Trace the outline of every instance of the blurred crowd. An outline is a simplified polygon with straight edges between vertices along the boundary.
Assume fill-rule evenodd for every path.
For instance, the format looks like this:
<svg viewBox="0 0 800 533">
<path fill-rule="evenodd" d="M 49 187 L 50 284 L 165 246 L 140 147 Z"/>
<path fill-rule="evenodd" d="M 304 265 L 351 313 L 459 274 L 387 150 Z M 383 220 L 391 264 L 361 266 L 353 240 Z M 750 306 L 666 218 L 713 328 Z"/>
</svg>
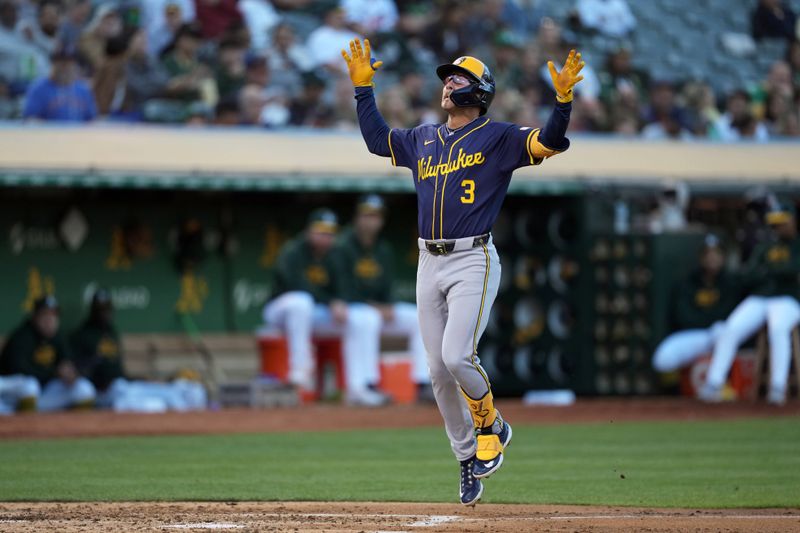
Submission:
<svg viewBox="0 0 800 533">
<path fill-rule="evenodd" d="M 546 119 L 555 96 L 545 62 L 559 62 L 587 36 L 606 38 L 613 43 L 605 57 L 596 53 L 583 72 L 585 80 L 578 86 L 570 130 L 604 132 L 655 139 L 765 140 L 800 135 L 800 45 L 795 14 L 783 0 L 765 0 L 735 9 L 751 9 L 752 39 L 785 41 L 785 58 L 775 61 L 756 82 L 725 93 L 713 86 L 713 72 L 700 79 L 661 79 L 638 67 L 631 39 L 638 24 L 626 0 L 574 0 L 568 18 L 552 17 L 550 0 L 239 0 L 0 0 L 0 119 L 81 121 L 103 120 L 170 123 L 355 129 L 356 121 L 352 90 L 340 52 L 354 36 L 368 36 L 384 66 L 377 80 L 379 105 L 389 124 L 400 127 L 440 121 L 439 88 L 433 67 L 467 53 L 484 59 L 497 79 L 498 93 L 490 112 L 495 119 L 536 126 Z"/>
</svg>

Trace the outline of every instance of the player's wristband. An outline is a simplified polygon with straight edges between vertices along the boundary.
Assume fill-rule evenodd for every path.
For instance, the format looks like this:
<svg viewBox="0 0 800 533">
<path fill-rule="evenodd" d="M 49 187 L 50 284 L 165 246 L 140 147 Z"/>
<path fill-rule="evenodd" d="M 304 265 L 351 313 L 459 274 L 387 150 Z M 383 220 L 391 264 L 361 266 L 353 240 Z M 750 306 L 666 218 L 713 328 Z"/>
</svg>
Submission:
<svg viewBox="0 0 800 533">
<path fill-rule="evenodd" d="M 573 98 L 573 90 L 571 89 L 564 95 L 563 95 L 556 93 L 557 101 L 560 103 L 568 103 L 572 102 Z"/>
</svg>

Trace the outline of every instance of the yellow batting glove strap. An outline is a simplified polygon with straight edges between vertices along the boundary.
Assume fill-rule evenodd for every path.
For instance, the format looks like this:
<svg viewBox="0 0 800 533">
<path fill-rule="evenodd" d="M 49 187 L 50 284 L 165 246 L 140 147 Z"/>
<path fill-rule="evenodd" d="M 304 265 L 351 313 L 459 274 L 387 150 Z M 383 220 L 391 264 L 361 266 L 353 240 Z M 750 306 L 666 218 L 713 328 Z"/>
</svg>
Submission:
<svg viewBox="0 0 800 533">
<path fill-rule="evenodd" d="M 558 102 L 567 103 L 573 101 L 573 87 L 582 80 L 584 76 L 578 75 L 585 64 L 581 59 L 581 54 L 572 49 L 560 72 L 556 70 L 552 61 L 548 61 L 548 68 L 556 93 Z"/>
<path fill-rule="evenodd" d="M 360 39 L 355 39 L 350 41 L 350 55 L 346 50 L 342 50 L 342 56 L 347 64 L 350 77 L 354 87 L 371 87 L 375 85 L 372 80 L 376 71 L 383 63 L 379 61 L 372 62 L 370 44 L 368 39 L 364 39 L 363 48 Z"/>
<path fill-rule="evenodd" d="M 478 435 L 477 440 L 477 450 L 476 455 L 479 460 L 484 461 L 489 461 L 495 458 L 503 452 L 502 446 L 499 439 L 498 435 L 492 434 L 490 435 Z"/>
</svg>

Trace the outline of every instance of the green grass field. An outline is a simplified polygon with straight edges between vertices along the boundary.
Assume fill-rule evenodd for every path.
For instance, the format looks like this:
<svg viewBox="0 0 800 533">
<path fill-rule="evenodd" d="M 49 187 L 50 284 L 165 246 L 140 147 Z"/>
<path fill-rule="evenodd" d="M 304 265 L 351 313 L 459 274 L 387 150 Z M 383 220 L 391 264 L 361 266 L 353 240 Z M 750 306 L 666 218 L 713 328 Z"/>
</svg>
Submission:
<svg viewBox="0 0 800 533">
<path fill-rule="evenodd" d="M 316 500 L 456 502 L 458 470 L 441 429 L 426 429 L 181 437 L 151 437 L 0 441 L 0 500 L 114 501 L 119 500 Z M 589 504 L 704 508 L 727 507 L 800 507 L 800 419 L 794 418 L 726 422 L 590 424 L 536 427 L 514 426 L 514 440 L 502 470 L 486 482 L 485 503 Z"/>
</svg>

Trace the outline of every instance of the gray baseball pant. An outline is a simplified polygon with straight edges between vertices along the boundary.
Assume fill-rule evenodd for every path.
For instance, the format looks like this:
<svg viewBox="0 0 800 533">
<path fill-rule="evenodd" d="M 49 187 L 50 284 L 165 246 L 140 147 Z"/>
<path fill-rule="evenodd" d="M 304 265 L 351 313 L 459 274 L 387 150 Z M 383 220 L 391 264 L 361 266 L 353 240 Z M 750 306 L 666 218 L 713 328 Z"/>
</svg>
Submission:
<svg viewBox="0 0 800 533">
<path fill-rule="evenodd" d="M 473 248 L 473 236 L 457 240 L 453 251 L 445 255 L 432 254 L 426 249 L 424 239 L 419 239 L 420 253 L 418 267 L 416 293 L 421 333 L 427 353 L 433 391 L 455 456 L 460 461 L 472 457 L 476 451 L 473 420 L 460 388 L 471 398 L 480 400 L 490 389 L 490 383 L 477 355 L 478 342 L 487 324 L 491 307 L 497 294 L 501 272 L 499 258 L 491 238 L 487 244 Z"/>
</svg>

